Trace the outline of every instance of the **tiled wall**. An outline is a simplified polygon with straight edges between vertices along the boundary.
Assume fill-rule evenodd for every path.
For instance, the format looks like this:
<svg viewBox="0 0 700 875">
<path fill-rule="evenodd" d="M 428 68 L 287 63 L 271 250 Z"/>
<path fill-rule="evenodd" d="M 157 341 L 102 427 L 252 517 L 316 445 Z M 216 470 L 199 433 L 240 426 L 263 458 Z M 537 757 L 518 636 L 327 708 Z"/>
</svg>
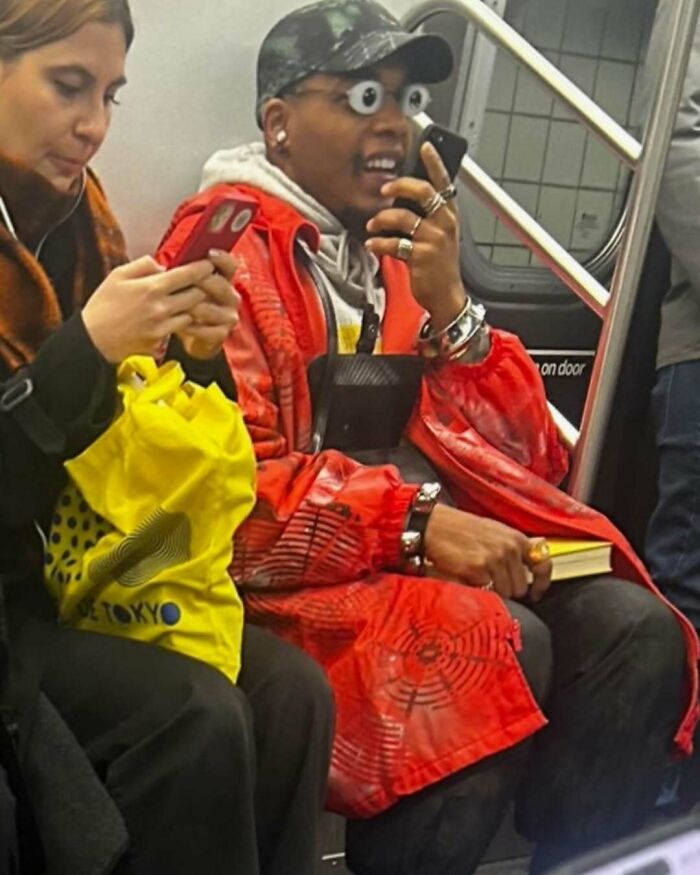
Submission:
<svg viewBox="0 0 700 875">
<path fill-rule="evenodd" d="M 476 160 L 563 245 L 582 260 L 595 253 L 606 240 L 619 215 L 628 183 L 627 171 L 598 140 L 590 134 L 524 70 L 516 65 L 505 52 L 499 49 L 477 152 Z M 640 135 L 636 83 L 655 8 L 655 0 L 510 0 L 506 14 L 508 21 L 636 137 Z M 466 195 L 464 204 L 472 234 L 484 256 L 498 264 L 518 266 L 529 265 L 533 256 L 473 195 Z"/>
</svg>

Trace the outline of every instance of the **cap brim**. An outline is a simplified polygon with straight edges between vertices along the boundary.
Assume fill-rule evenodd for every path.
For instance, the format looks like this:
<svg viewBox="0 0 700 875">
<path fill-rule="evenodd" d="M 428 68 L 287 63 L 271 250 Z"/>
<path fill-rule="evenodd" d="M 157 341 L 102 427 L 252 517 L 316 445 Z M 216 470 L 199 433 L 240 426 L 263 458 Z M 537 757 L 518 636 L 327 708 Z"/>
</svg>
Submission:
<svg viewBox="0 0 700 875">
<path fill-rule="evenodd" d="M 316 72 L 352 72 L 377 65 L 395 55 L 406 65 L 412 81 L 428 84 L 443 81 L 451 74 L 453 66 L 453 56 L 449 45 L 442 37 L 431 34 L 417 34 L 393 31 L 374 32 L 358 43 L 338 53 L 319 68 Z"/>
</svg>

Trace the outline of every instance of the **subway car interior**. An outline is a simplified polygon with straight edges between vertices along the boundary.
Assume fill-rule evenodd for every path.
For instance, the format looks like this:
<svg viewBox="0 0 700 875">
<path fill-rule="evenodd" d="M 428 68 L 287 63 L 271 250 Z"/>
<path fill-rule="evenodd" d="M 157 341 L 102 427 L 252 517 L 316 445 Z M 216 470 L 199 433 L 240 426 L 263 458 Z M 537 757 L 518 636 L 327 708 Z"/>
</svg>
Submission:
<svg viewBox="0 0 700 875">
<path fill-rule="evenodd" d="M 386 5 L 412 29 L 441 34 L 451 45 L 456 61 L 450 80 L 434 88 L 428 116 L 465 136 L 469 147 L 460 172 L 461 265 L 465 286 L 488 307 L 490 323 L 519 335 L 538 366 L 560 426 L 576 459 L 565 488 L 609 515 L 639 551 L 656 495 L 656 464 L 650 402 L 661 296 L 668 286 L 669 256 L 658 231 L 652 227 L 653 206 L 689 48 L 687 33 L 698 3 L 679 0 L 676 39 L 648 118 L 642 112 L 643 69 L 656 9 L 656 0 L 425 0 L 387 0 Z M 128 92 L 97 165 L 123 225 L 132 257 L 153 252 L 175 206 L 196 187 L 200 166 L 214 149 L 257 138 L 252 102 L 255 53 L 270 23 L 299 4 L 293 0 L 259 0 L 253 5 L 234 0 L 132 0 L 140 36 L 129 60 L 129 88 L 141 96 L 130 105 Z M 507 875 L 523 873 L 529 847 L 506 822 L 478 871 Z M 319 873 L 345 873 L 342 820 L 327 814 Z M 224 19 L 228 28 L 225 39 L 218 39 Z"/>
<path fill-rule="evenodd" d="M 468 6 L 485 7 L 562 73 L 581 95 L 590 97 L 633 143 L 640 140 L 645 120 L 640 118 L 643 63 L 656 8 L 654 0 L 490 0 L 484 3 L 386 4 L 410 26 L 447 37 L 459 62 L 448 81 L 432 88 L 431 118 L 466 136 L 471 174 L 474 164 L 535 219 L 555 247 L 586 268 L 594 291 L 610 287 L 623 240 L 634 174 L 629 161 L 577 118 L 576 113 L 505 47 L 490 39 L 469 14 Z M 217 146 L 247 142 L 258 137 L 251 104 L 255 51 L 267 25 L 295 4 L 269 0 L 236 17 L 236 49 L 209 39 L 225 2 L 205 6 L 193 17 L 190 2 L 165 7 L 164 0 L 134 1 L 141 37 L 129 61 L 130 84 L 147 98 L 121 107 L 96 166 L 114 195 L 132 256 L 154 251 L 175 205 L 197 186 L 200 165 Z M 467 286 L 486 304 L 492 324 L 518 334 L 537 363 L 547 388 L 548 398 L 576 432 L 580 429 L 603 319 L 546 266 L 552 259 L 518 236 L 469 182 L 459 186 L 462 272 Z M 596 454 L 597 477 L 586 472 L 584 493 L 619 524 L 637 547 L 654 497 L 653 447 L 647 421 L 659 300 L 667 282 L 668 259 L 658 234 L 653 230 L 646 254 L 635 260 L 643 265 L 638 304 L 634 307 L 628 336 L 613 338 L 621 360 L 612 379 L 604 378 L 606 393 L 616 393 L 606 418 L 605 452 Z M 623 433 L 636 435 L 633 445 L 644 465 L 614 447 L 629 445 Z M 189 37 L 186 46 L 173 49 L 185 27 Z M 149 207 L 144 210 L 139 194 L 149 191 Z M 630 476 L 628 469 L 645 472 L 646 477 Z"/>
</svg>

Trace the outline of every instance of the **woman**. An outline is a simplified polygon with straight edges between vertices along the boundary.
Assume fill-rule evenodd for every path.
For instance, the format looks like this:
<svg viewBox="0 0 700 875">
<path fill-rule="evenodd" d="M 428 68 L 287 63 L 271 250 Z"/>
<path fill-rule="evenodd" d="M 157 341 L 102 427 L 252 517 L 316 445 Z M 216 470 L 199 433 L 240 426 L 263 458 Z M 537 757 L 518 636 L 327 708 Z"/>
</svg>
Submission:
<svg viewBox="0 0 700 875">
<path fill-rule="evenodd" d="M 303 654 L 255 628 L 245 631 L 240 685 L 234 686 L 212 668 L 174 653 L 128 641 L 59 628 L 42 584 L 42 544 L 35 521 L 46 524 L 64 478 L 62 462 L 82 451 L 106 428 L 115 412 L 115 364 L 130 354 L 158 354 L 169 339 L 190 377 L 212 381 L 220 370 L 220 346 L 237 318 L 238 301 L 229 284 L 235 267 L 229 255 L 211 252 L 209 259 L 166 272 L 149 257 L 125 264 L 123 241 L 101 189 L 87 166 L 103 142 L 124 76 L 124 63 L 134 32 L 127 0 L 10 0 L 0 6 L 0 578 L 9 634 L 10 680 L 4 684 L 4 736 L 16 729 L 19 754 L 53 871 L 96 873 L 111 871 L 123 844 L 119 820 L 104 806 L 102 820 L 95 813 L 98 794 L 84 770 L 85 790 L 64 819 L 43 804 L 60 779 L 37 766 L 41 759 L 57 768 L 68 761 L 69 739 L 56 711 L 74 734 L 118 808 L 128 831 L 129 848 L 117 871 L 132 873 L 312 873 L 316 818 L 324 793 L 331 721 L 330 697 L 324 677 Z M 21 809 L 20 852 L 25 871 L 43 871 L 29 827 L 31 817 L 9 743 L 0 750 Z M 80 823 L 80 802 L 89 809 L 88 832 L 71 847 L 68 830 Z M 44 744 L 47 728 L 62 741 L 60 754 Z M 62 790 L 79 779 L 79 759 Z"/>
</svg>

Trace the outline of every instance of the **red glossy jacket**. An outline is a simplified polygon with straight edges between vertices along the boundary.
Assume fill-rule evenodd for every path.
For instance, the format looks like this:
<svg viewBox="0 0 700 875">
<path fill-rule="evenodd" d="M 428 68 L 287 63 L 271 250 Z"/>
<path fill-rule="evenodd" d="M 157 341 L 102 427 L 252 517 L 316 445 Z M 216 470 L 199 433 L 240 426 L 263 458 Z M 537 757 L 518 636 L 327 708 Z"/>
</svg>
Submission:
<svg viewBox="0 0 700 875">
<path fill-rule="evenodd" d="M 321 305 L 299 256 L 298 239 L 317 247 L 319 231 L 287 204 L 251 187 L 235 187 L 260 203 L 258 215 L 235 249 L 240 264 L 234 282 L 242 297 L 241 320 L 225 347 L 258 460 L 258 503 L 253 514 L 237 533 L 233 576 L 246 591 L 247 616 L 304 648 L 324 666 L 336 695 L 337 723 L 328 805 L 351 816 L 370 816 L 401 797 L 522 739 L 546 723 L 527 686 L 514 655 L 518 647 L 518 629 L 496 595 L 456 584 L 398 574 L 400 534 L 416 487 L 403 483 L 394 466 L 364 467 L 335 450 L 309 455 L 311 408 L 306 372 L 310 360 L 326 351 L 326 328 Z M 480 365 L 437 364 L 428 371 L 405 436 L 429 458 L 460 508 L 499 520 L 530 535 L 596 538 L 613 541 L 614 573 L 656 591 L 637 555 L 609 520 L 556 489 L 568 464 L 548 411 L 540 376 L 516 336 L 493 330 L 491 351 Z M 385 257 L 381 269 L 388 302 L 382 336 L 384 353 L 412 353 L 424 312 L 413 299 L 405 264 Z M 675 739 L 681 750 L 688 751 L 697 717 L 697 640 L 691 625 L 677 613 L 688 642 L 689 704 Z M 164 260 L 174 252 L 212 196 L 231 186 L 218 185 L 181 205 L 159 251 Z"/>
</svg>

